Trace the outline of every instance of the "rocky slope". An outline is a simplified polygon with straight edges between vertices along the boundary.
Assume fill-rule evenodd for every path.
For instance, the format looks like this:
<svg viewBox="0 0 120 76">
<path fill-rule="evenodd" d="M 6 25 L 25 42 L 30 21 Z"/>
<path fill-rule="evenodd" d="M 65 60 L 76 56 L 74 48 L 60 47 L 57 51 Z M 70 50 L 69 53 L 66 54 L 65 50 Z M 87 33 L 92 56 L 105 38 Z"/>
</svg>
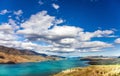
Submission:
<svg viewBox="0 0 120 76">
<path fill-rule="evenodd" d="M 40 54 L 33 51 L 27 50 L 21 50 L 13 48 L 8 47 L 0 46 L 0 52 L 3 52 L 9 54 L 13 54 L 17 55 L 15 54 L 20 55 L 38 55 Z"/>
<path fill-rule="evenodd" d="M 5 46 L 0 46 L 0 64 L 13 64 L 17 63 L 32 62 L 38 62 L 48 60 L 57 60 L 60 58 L 56 57 L 48 56 L 44 54 L 40 54 L 33 51 L 24 50 L 20 50 L 12 48 L 4 47 Z"/>
</svg>

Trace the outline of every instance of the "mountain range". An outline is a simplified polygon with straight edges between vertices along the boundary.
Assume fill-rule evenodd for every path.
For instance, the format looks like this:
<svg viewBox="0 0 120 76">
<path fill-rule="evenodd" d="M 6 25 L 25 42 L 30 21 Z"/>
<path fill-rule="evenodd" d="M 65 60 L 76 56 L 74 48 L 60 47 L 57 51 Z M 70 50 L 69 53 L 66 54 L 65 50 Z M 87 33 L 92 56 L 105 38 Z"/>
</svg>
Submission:
<svg viewBox="0 0 120 76">
<path fill-rule="evenodd" d="M 41 54 L 30 50 L 21 50 L 9 47 L 1 46 L 0 47 L 0 63 L 3 64 L 13 64 L 17 63 L 32 62 L 37 62 L 49 60 L 57 60 L 62 58 L 55 56 L 49 56 L 45 54 Z"/>
</svg>

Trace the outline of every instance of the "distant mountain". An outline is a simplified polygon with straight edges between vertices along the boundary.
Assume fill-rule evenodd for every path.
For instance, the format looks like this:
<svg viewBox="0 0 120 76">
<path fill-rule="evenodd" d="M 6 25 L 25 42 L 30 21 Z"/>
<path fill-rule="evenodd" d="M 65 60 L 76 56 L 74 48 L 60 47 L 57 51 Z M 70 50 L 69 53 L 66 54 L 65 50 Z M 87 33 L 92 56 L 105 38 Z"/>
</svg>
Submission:
<svg viewBox="0 0 120 76">
<path fill-rule="evenodd" d="M 9 54 L 22 55 L 39 55 L 39 53 L 33 51 L 27 50 L 21 50 L 13 48 L 8 47 L 0 46 L 0 52 L 3 52 Z"/>
<path fill-rule="evenodd" d="M 67 58 L 63 56 L 51 55 L 51 57 L 56 57 L 63 58 Z"/>
<path fill-rule="evenodd" d="M 32 62 L 37 62 L 49 60 L 59 60 L 60 58 L 56 56 L 57 57 L 53 56 L 49 56 L 45 54 L 41 54 L 30 50 L 21 50 L 13 48 L 2 46 L 0 46 L 0 64 L 13 64 L 17 63 Z"/>
</svg>

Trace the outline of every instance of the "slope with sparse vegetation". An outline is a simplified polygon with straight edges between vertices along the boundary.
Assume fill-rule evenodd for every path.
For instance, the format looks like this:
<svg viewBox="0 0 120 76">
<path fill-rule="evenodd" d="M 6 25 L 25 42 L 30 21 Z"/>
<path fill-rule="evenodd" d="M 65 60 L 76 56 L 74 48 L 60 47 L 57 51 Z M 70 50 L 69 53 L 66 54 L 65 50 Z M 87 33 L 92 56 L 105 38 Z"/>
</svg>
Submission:
<svg viewBox="0 0 120 76">
<path fill-rule="evenodd" d="M 120 65 L 93 65 L 91 66 L 90 66 L 82 68 L 75 68 L 63 71 L 55 75 L 52 76 L 120 76 Z"/>
<path fill-rule="evenodd" d="M 13 48 L 6 47 L 2 46 L 0 46 L 0 64 L 13 64 L 18 63 L 33 62 L 37 62 L 49 60 L 59 60 L 60 58 L 59 57 L 49 56 L 48 56 L 44 54 L 40 54 L 36 52 L 27 50 L 21 50 Z"/>
</svg>

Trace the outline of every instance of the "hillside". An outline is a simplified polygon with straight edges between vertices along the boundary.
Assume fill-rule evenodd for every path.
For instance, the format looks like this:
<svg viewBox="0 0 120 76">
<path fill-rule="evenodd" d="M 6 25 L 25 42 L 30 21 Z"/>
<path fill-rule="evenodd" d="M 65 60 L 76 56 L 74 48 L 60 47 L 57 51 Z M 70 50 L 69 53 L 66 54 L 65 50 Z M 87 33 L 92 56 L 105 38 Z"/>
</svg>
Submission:
<svg viewBox="0 0 120 76">
<path fill-rule="evenodd" d="M 118 65 L 92 65 L 94 66 L 90 66 L 83 68 L 75 68 L 63 71 L 55 75 L 52 76 L 120 76 L 120 66 Z"/>
<path fill-rule="evenodd" d="M 44 54 L 40 54 L 33 51 L 25 50 L 19 50 L 14 48 L 10 48 L 2 46 L 0 46 L 0 64 L 13 64 L 17 63 L 32 62 L 37 62 L 49 60 L 56 60 L 60 58 L 56 57 L 48 56 Z"/>
<path fill-rule="evenodd" d="M 39 55 L 39 53 L 33 51 L 27 50 L 21 50 L 13 48 L 8 47 L 0 46 L 0 52 L 3 52 L 9 54 L 22 55 Z"/>
</svg>

